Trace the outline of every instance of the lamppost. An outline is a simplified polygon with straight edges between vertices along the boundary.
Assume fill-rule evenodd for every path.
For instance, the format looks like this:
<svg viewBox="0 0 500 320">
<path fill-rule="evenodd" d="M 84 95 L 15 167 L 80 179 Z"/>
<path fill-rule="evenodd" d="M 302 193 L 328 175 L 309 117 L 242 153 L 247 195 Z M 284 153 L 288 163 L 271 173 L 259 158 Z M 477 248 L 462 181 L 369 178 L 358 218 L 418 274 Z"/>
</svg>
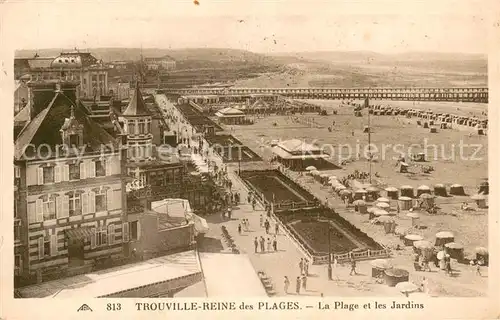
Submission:
<svg viewBox="0 0 500 320">
<path fill-rule="evenodd" d="M 328 279 L 331 280 L 332 280 L 332 262 L 331 245 L 331 235 L 330 224 L 331 223 L 327 222 L 328 226 Z"/>
</svg>

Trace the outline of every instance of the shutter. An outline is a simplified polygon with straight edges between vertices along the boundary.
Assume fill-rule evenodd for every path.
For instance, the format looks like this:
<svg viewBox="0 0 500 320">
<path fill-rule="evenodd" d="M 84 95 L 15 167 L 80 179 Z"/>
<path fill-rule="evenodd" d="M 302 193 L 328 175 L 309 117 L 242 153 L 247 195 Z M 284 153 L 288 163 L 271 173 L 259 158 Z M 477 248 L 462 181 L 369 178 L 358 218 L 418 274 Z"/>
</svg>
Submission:
<svg viewBox="0 0 500 320">
<path fill-rule="evenodd" d="M 114 193 L 112 189 L 111 188 L 106 191 L 107 206 L 107 210 L 114 210 L 116 209 L 116 205 L 114 197 L 113 198 Z"/>
<path fill-rule="evenodd" d="M 91 191 L 89 192 L 88 205 L 88 212 L 90 213 L 94 213 L 96 212 L 95 199 L 95 192 Z"/>
<path fill-rule="evenodd" d="M 69 181 L 69 164 L 68 166 L 67 164 L 62 167 L 63 169 L 63 176 L 62 180 L 65 181 Z"/>
<path fill-rule="evenodd" d="M 85 164 L 86 164 L 83 160 L 80 164 L 80 179 L 86 179 L 86 171 Z"/>
<path fill-rule="evenodd" d="M 62 208 L 61 217 L 68 217 L 69 215 L 69 197 L 68 195 L 64 195 L 62 198 Z"/>
<path fill-rule="evenodd" d="M 31 224 L 36 223 L 37 221 L 36 211 L 36 207 L 35 203 L 28 203 L 28 223 Z"/>
<path fill-rule="evenodd" d="M 128 242 L 129 240 L 129 224 L 130 223 L 126 222 L 124 224 L 123 222 L 122 232 L 122 236 L 123 242 Z"/>
<path fill-rule="evenodd" d="M 137 226 L 137 240 L 140 240 L 141 238 L 141 226 L 140 221 L 138 221 L 136 222 Z"/>
<path fill-rule="evenodd" d="M 58 252 L 58 243 L 57 234 L 53 234 L 55 235 L 51 235 L 50 241 L 51 249 L 51 256 L 56 256 Z"/>
<path fill-rule="evenodd" d="M 61 182 L 62 180 L 62 173 L 61 175 L 62 167 L 60 165 L 56 165 L 54 168 L 54 179 L 56 183 Z"/>
<path fill-rule="evenodd" d="M 112 175 L 112 164 L 111 159 L 113 158 L 109 158 L 104 160 L 105 166 L 105 175 Z"/>
<path fill-rule="evenodd" d="M 39 259 L 43 259 L 44 257 L 44 238 L 43 236 L 38 238 L 38 257 Z"/>
<path fill-rule="evenodd" d="M 90 238 L 91 242 L 91 249 L 94 249 L 96 246 L 96 229 L 94 228 L 92 228 L 92 233 Z"/>
<path fill-rule="evenodd" d="M 43 173 L 43 168 L 37 168 L 37 181 L 38 185 L 42 185 L 44 184 Z"/>
<path fill-rule="evenodd" d="M 43 222 L 43 203 L 41 199 L 37 199 L 36 202 L 36 222 Z"/>
<path fill-rule="evenodd" d="M 109 226 L 108 224 L 108 244 L 113 246 L 115 238 L 114 229 L 114 224 L 110 224 Z"/>
<path fill-rule="evenodd" d="M 114 190 L 113 194 L 114 196 L 114 203 L 115 209 L 120 209 L 122 208 L 121 197 L 121 190 Z"/>
<path fill-rule="evenodd" d="M 94 178 L 96 177 L 96 163 L 95 161 L 91 161 L 90 164 L 91 173 L 91 177 Z"/>
<path fill-rule="evenodd" d="M 58 219 L 63 217 L 63 197 L 61 196 L 57 196 L 55 201 L 56 203 L 56 216 Z"/>
<path fill-rule="evenodd" d="M 89 213 L 89 197 L 87 193 L 83 193 L 81 194 L 82 206 L 82 214 L 84 214 L 84 215 Z"/>
</svg>

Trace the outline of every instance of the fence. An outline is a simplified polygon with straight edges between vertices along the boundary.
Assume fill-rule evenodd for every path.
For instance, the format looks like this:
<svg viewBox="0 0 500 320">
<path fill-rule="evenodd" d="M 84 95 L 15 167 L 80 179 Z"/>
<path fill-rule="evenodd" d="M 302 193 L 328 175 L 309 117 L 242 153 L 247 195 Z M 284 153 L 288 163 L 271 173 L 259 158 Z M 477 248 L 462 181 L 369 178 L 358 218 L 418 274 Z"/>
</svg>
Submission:
<svg viewBox="0 0 500 320">
<path fill-rule="evenodd" d="M 372 250 L 368 249 L 363 251 L 352 251 L 347 253 L 341 254 L 335 255 L 337 254 L 332 254 L 332 262 L 335 258 L 340 263 L 347 262 L 351 260 L 351 258 L 357 261 L 384 258 L 390 257 L 390 249 Z M 315 255 L 313 264 L 325 264 L 329 262 L 329 254 L 325 254 L 321 255 Z"/>
</svg>

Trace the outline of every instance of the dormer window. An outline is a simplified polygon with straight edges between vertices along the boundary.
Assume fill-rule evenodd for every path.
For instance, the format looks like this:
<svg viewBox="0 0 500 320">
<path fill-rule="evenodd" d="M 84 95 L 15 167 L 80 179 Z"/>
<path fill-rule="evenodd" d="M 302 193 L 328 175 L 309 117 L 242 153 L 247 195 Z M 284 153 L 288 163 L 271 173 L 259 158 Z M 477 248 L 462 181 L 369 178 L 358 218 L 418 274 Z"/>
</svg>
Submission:
<svg viewBox="0 0 500 320">
<path fill-rule="evenodd" d="M 80 145 L 79 136 L 78 134 L 70 134 L 69 137 L 70 146 L 75 147 L 73 146 L 78 147 Z"/>
</svg>

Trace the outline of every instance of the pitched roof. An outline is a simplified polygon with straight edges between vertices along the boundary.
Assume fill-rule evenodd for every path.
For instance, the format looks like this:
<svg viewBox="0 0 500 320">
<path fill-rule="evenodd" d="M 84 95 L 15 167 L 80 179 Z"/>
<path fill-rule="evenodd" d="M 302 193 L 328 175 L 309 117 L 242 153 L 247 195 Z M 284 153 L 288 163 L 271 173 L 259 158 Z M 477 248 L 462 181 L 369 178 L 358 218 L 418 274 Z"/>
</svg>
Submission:
<svg viewBox="0 0 500 320">
<path fill-rule="evenodd" d="M 55 58 L 36 58 L 28 60 L 28 62 L 30 69 L 49 68 L 50 68 L 54 59 Z"/>
<path fill-rule="evenodd" d="M 75 105 L 74 110 L 74 114 L 77 121 L 83 125 L 83 143 L 87 145 L 86 153 L 87 152 L 100 150 L 101 146 L 107 144 L 117 145 L 117 141 L 101 127 L 90 118 L 84 106 L 80 103 L 76 104 L 62 92 L 58 92 L 53 98 L 45 109 L 42 110 L 21 132 L 15 142 L 15 157 L 19 159 L 23 156 L 25 146 L 30 145 L 37 147 L 43 144 L 52 147 L 52 151 L 56 150 L 57 146 L 62 144 L 62 140 L 60 130 L 67 118 L 70 118 L 71 111 L 70 105 Z"/>
<path fill-rule="evenodd" d="M 278 144 L 279 147 L 288 152 L 293 152 L 291 153 L 298 152 L 322 151 L 319 147 L 318 147 L 301 140 L 297 139 L 290 139 L 292 140 L 287 140 L 282 142 Z"/>
<path fill-rule="evenodd" d="M 138 85 L 136 85 L 133 96 L 130 100 L 128 105 L 126 109 L 122 114 L 124 116 L 150 116 L 151 114 L 146 106 Z"/>
<path fill-rule="evenodd" d="M 244 112 L 240 110 L 234 108 L 228 107 L 223 109 L 222 109 L 218 111 L 220 114 L 225 115 L 244 115 Z"/>
</svg>

